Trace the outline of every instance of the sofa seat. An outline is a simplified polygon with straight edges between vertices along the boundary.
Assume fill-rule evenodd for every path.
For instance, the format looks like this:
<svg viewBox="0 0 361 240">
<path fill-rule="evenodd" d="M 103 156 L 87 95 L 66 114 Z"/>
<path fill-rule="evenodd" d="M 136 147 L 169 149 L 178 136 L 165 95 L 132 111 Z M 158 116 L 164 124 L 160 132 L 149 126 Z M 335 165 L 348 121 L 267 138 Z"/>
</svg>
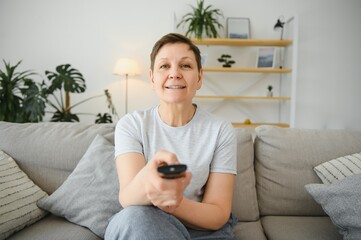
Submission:
<svg viewBox="0 0 361 240">
<path fill-rule="evenodd" d="M 260 220 L 256 221 L 248 222 L 238 222 L 238 223 L 234 228 L 235 239 L 260 240 L 267 240 L 267 239 L 264 233 L 262 225 Z"/>
<path fill-rule="evenodd" d="M 63 218 L 50 214 L 48 216 L 37 222 L 29 227 L 25 228 L 21 231 L 14 234 L 7 240 L 21 240 L 25 239 L 38 240 L 99 240 L 101 239 L 88 229 L 78 225 L 70 222 Z"/>
<path fill-rule="evenodd" d="M 325 216 L 266 216 L 261 218 L 261 222 L 266 235 L 268 240 L 316 240 L 342 240 L 342 236 L 337 232 L 337 230 L 331 221 L 329 217 Z"/>
</svg>

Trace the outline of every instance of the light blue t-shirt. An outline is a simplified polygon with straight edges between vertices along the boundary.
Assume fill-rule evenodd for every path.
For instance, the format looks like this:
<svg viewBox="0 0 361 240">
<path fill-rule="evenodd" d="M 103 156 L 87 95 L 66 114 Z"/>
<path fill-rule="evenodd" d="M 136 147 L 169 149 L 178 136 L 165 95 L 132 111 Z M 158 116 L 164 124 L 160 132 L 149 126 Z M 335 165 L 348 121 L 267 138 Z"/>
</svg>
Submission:
<svg viewBox="0 0 361 240">
<path fill-rule="evenodd" d="M 179 162 L 188 165 L 188 170 L 192 172 L 192 179 L 184 194 L 188 198 L 197 201 L 201 201 L 203 194 L 204 188 L 210 172 L 236 174 L 236 138 L 233 126 L 229 123 L 198 107 L 194 116 L 190 122 L 183 126 L 179 127 L 173 127 L 168 125 L 162 121 L 159 115 L 158 106 L 142 111 L 138 111 L 128 114 L 121 118 L 117 124 L 115 132 L 115 157 L 121 154 L 132 152 L 143 154 L 146 161 L 151 160 L 158 150 L 166 150 L 173 153 L 177 156 Z"/>
</svg>

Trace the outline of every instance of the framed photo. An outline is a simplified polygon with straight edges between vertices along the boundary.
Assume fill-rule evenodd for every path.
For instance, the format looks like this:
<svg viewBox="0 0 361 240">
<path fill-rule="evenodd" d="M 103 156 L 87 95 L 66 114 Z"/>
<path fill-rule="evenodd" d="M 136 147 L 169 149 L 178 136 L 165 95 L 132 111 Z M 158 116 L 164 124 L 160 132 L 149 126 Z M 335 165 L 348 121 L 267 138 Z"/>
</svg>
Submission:
<svg viewBox="0 0 361 240">
<path fill-rule="evenodd" d="M 258 49 L 257 60 L 256 67 L 259 68 L 274 68 L 276 64 L 276 48 L 274 47 L 263 47 Z"/>
<path fill-rule="evenodd" d="M 228 38 L 239 39 L 250 39 L 250 19 L 248 18 L 227 18 L 227 36 Z"/>
</svg>

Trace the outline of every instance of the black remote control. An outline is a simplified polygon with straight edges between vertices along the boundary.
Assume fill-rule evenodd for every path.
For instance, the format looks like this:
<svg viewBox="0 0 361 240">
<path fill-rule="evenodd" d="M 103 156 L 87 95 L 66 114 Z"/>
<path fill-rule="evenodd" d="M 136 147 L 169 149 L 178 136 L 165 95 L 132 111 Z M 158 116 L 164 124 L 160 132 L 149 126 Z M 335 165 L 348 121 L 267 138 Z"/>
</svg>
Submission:
<svg viewBox="0 0 361 240">
<path fill-rule="evenodd" d="M 172 165 L 163 165 L 157 168 L 158 171 L 164 179 L 165 178 L 171 179 L 178 178 L 184 176 L 185 172 L 187 169 L 187 165 L 183 164 L 176 164 Z"/>
</svg>

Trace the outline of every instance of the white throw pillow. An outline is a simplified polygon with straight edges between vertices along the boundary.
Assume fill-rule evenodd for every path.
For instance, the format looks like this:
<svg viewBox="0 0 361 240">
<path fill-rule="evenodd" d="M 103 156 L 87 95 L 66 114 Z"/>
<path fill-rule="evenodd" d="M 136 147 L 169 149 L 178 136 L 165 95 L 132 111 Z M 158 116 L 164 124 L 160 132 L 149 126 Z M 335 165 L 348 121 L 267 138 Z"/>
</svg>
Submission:
<svg viewBox="0 0 361 240">
<path fill-rule="evenodd" d="M 345 177 L 360 173 L 361 173 L 361 153 L 357 153 L 355 154 L 349 155 L 330 160 L 315 167 L 314 170 L 323 183 L 328 184 L 344 179 Z"/>
<path fill-rule="evenodd" d="M 15 160 L 2 151 L 0 149 L 0 240 L 5 239 L 15 232 L 20 230 L 27 226 L 31 225 L 45 216 L 46 212 L 37 207 L 36 202 L 41 199 L 47 197 L 47 193 L 42 190 L 30 180 L 26 174 L 19 168 Z"/>
</svg>

